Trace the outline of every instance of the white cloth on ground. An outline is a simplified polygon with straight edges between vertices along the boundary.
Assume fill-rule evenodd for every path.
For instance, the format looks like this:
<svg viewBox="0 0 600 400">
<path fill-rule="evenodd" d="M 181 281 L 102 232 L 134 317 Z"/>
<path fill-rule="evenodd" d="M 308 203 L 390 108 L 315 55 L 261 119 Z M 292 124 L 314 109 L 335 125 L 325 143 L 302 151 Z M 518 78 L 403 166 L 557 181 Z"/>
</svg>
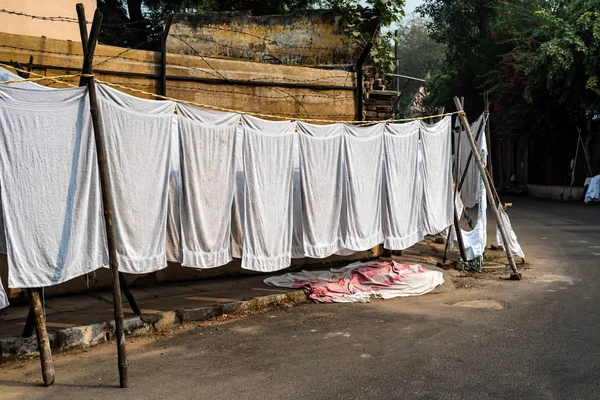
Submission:
<svg viewBox="0 0 600 400">
<path fill-rule="evenodd" d="M 422 168 L 424 189 L 423 220 L 423 234 L 438 234 L 453 223 L 453 189 L 451 173 L 451 119 L 448 115 L 438 123 L 432 124 L 421 123 L 421 135 L 423 154 Z"/>
<path fill-rule="evenodd" d="M 295 131 L 296 123 L 288 121 L 276 122 L 263 120 L 243 114 L 243 162 L 245 175 L 242 268 L 257 271 L 274 271 L 288 267 L 291 260 L 293 220 L 293 158 L 294 142 L 297 137 Z"/>
<path fill-rule="evenodd" d="M 588 203 L 592 201 L 600 201 L 600 175 L 597 175 L 592 178 L 591 178 L 585 197 L 585 203 Z"/>
<path fill-rule="evenodd" d="M 415 121 L 410 123 L 398 124 L 390 124 L 386 126 L 384 134 L 383 212 L 384 248 L 392 250 L 404 250 L 424 238 L 420 220 L 423 197 L 422 179 L 418 163 L 420 122 Z"/>
<path fill-rule="evenodd" d="M 140 99 L 101 84 L 97 85 L 101 124 L 105 140 L 112 199 L 114 206 L 113 220 L 115 231 L 119 270 L 128 273 L 149 273 L 166 267 L 166 240 L 167 216 L 169 197 L 169 178 L 171 165 L 173 120 L 175 104 L 169 101 L 159 101 Z"/>
<path fill-rule="evenodd" d="M 302 186 L 302 224 L 304 253 L 307 257 L 322 258 L 329 256 L 343 249 L 343 240 L 340 227 L 343 188 L 342 171 L 343 144 L 345 131 L 343 124 L 316 125 L 298 122 L 298 128 L 300 147 L 300 166 Z"/>
<path fill-rule="evenodd" d="M 373 126 L 363 127 L 345 125 L 344 155 L 345 177 L 345 203 L 342 207 L 342 230 L 345 248 L 355 251 L 366 250 L 383 242 L 381 211 L 383 162 L 383 138 L 384 124 L 378 124 Z"/>
<path fill-rule="evenodd" d="M 95 145 L 91 121 L 87 88 L 61 89 L 45 89 L 1 85 L 0 90 L 0 185 L 2 189 L 2 201 L 7 237 L 9 272 L 8 286 L 12 288 L 44 287 L 57 284 L 85 274 L 108 264 Z"/>
<path fill-rule="evenodd" d="M 471 158 L 461 190 L 462 200 L 466 208 L 471 208 L 478 204 L 480 196 L 480 174 L 474 158 Z M 466 130 L 462 130 L 460 140 L 460 161 L 454 166 L 458 165 L 460 169 L 458 174 L 459 182 L 462 177 L 468 160 L 471 153 L 471 146 L 467 136 L 469 134 Z M 471 126 L 473 134 L 476 137 L 480 127 L 482 130 L 478 144 L 481 149 L 487 148 L 486 144 L 485 129 L 486 117 L 483 113 Z M 455 137 L 455 149 L 458 149 L 458 131 Z M 476 153 L 474 157 L 478 156 Z"/>
<path fill-rule="evenodd" d="M 400 297 L 421 295 L 429 292 L 444 282 L 442 272 L 428 270 L 419 265 L 409 265 L 392 262 L 374 261 L 370 262 L 356 262 L 338 269 L 331 269 L 327 271 L 306 271 L 290 273 L 265 279 L 264 283 L 271 286 L 291 288 L 308 288 L 310 298 L 315 302 L 329 303 L 368 302 L 370 298 L 375 297 L 386 299 Z"/>
<path fill-rule="evenodd" d="M 182 264 L 189 267 L 206 268 L 218 267 L 231 261 L 231 213 L 235 180 L 235 153 L 237 132 L 240 118 L 239 114 L 210 111 L 177 103 L 180 132 L 182 171 L 182 199 L 181 210 Z"/>
<path fill-rule="evenodd" d="M 508 247 L 513 255 L 516 255 L 524 259 L 525 257 L 524 253 L 522 249 L 517 240 L 517 237 L 513 229 L 509 218 L 507 214 L 504 210 L 501 204 L 498 204 L 498 210 L 503 224 L 507 233 L 509 243 Z M 499 229 L 497 227 L 496 232 L 496 239 L 498 245 L 503 246 L 504 244 L 501 234 Z"/>
</svg>

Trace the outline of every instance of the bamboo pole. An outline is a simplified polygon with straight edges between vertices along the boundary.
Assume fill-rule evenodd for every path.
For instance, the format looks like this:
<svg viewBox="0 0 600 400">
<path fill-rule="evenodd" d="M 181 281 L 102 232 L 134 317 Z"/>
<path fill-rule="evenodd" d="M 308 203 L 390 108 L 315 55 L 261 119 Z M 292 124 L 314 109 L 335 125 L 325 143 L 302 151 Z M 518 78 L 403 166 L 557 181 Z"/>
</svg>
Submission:
<svg viewBox="0 0 600 400">
<path fill-rule="evenodd" d="M 113 300 L 118 356 L 118 365 L 120 380 L 120 386 L 125 389 L 128 385 L 127 361 L 123 320 L 123 314 L 116 246 L 113 223 L 113 206 L 110 194 L 110 182 L 107 164 L 106 148 L 102 134 L 92 63 L 102 20 L 102 13 L 96 9 L 85 52 L 82 74 L 93 75 L 86 78 L 89 93 L 90 109 L 91 113 L 100 179 L 102 197 L 104 208 L 104 218 L 107 237 L 112 284 Z M 78 13 L 79 18 L 80 30 L 84 29 L 86 22 Z"/>
<path fill-rule="evenodd" d="M 161 37 L 161 55 L 160 88 L 160 94 L 163 96 L 167 96 L 167 63 L 166 59 L 167 49 L 167 40 L 173 17 L 173 14 L 171 14 L 166 17 L 165 21 L 165 25 Z"/>
<path fill-rule="evenodd" d="M 468 158 L 462 175 L 460 180 L 458 184 L 458 188 L 459 192 L 461 190 L 467 175 L 468 169 L 472 160 L 473 156 L 473 151 L 471 151 Z M 481 134 L 483 130 L 483 124 L 481 124 L 478 129 L 477 134 L 475 138 L 475 142 L 477 146 L 478 145 Z"/>
<path fill-rule="evenodd" d="M 462 106 L 458 98 L 454 96 L 454 101 L 464 126 L 466 127 L 468 133 L 467 137 L 471 146 L 473 153 L 477 154 L 475 161 L 480 173 L 489 198 L 494 198 L 490 181 L 489 181 L 478 150 L 475 143 L 473 134 Z M 499 213 L 497 207 L 491 207 L 497 222 L 498 229 L 500 230 L 509 265 L 512 271 L 510 278 L 512 280 L 518 280 L 522 279 L 522 275 L 517 270 L 512 253 L 511 254 L 507 233 Z"/>
<path fill-rule="evenodd" d="M 462 122 L 459 126 L 458 138 L 456 142 L 457 144 L 455 153 L 455 157 L 456 175 L 454 188 L 453 203 L 453 211 L 454 229 L 456 233 L 457 240 L 460 254 L 461 258 L 464 262 L 468 261 L 466 258 L 466 253 L 463 240 L 462 231 L 459 224 L 460 219 L 457 212 L 456 207 L 456 200 L 458 193 L 458 186 L 456 182 L 460 172 L 460 158 L 461 146 L 462 126 Z M 449 231 L 450 236 L 452 233 L 452 226 Z M 463 99 L 461 99 L 461 103 L 465 103 Z M 444 256 L 444 261 L 446 258 L 446 253 Z M 446 245 L 446 250 L 448 247 Z"/>
<path fill-rule="evenodd" d="M 48 333 L 42 307 L 39 289 L 27 289 L 31 309 L 34 316 L 34 323 L 37 339 L 41 365 L 44 386 L 49 386 L 53 384 L 55 380 L 55 372 L 52 357 Z"/>
</svg>

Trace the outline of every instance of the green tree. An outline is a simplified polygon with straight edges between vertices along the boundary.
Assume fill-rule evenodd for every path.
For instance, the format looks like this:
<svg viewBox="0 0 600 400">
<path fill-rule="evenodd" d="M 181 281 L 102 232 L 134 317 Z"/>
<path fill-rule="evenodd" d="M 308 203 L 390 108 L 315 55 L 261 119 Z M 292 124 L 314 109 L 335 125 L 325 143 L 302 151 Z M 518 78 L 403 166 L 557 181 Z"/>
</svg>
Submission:
<svg viewBox="0 0 600 400">
<path fill-rule="evenodd" d="M 296 9 L 312 8 L 319 0 L 97 0 L 97 7 L 103 12 L 105 25 L 101 33 L 100 40 L 104 43 L 119 46 L 158 50 L 158 36 L 161 32 L 163 21 L 163 16 L 167 14 L 185 12 L 194 13 L 210 11 L 250 11 L 255 15 L 284 14 Z"/>
<path fill-rule="evenodd" d="M 425 19 L 414 16 L 403 21 L 398 27 L 397 46 L 397 58 L 399 66 L 398 70 L 399 74 L 405 75 L 418 78 L 423 78 L 440 73 L 443 67 L 446 45 L 435 41 L 428 33 L 427 22 Z M 402 92 L 397 108 L 401 117 L 406 117 L 411 115 L 411 106 L 415 96 L 423 84 L 417 81 L 398 79 L 399 87 Z"/>
</svg>

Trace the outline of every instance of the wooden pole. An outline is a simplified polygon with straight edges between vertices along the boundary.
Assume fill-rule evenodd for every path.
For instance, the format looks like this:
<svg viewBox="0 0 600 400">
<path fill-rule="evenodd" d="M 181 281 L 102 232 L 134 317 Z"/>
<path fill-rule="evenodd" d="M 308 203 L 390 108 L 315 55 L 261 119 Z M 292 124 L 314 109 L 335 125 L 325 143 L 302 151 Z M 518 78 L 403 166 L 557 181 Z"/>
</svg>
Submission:
<svg viewBox="0 0 600 400">
<path fill-rule="evenodd" d="M 101 191 L 104 208 L 104 218 L 108 245 L 113 297 L 114 314 L 118 355 L 118 365 L 120 380 L 120 386 L 125 389 L 128 385 L 127 361 L 123 320 L 123 314 L 115 237 L 113 223 L 113 206 L 110 194 L 110 182 L 107 164 L 106 149 L 102 132 L 94 76 L 86 77 L 89 94 L 90 107 L 100 176 Z M 84 57 L 82 74 L 93 75 L 93 58 L 102 20 L 102 13 L 96 9 Z M 80 16 L 79 21 L 81 31 L 85 22 Z"/>
<path fill-rule="evenodd" d="M 26 321 L 22 334 L 21 338 L 26 338 L 30 337 L 33 333 L 35 326 L 35 313 L 34 308 L 30 306 L 30 308 Z"/>
<path fill-rule="evenodd" d="M 48 333 L 42 307 L 41 298 L 39 291 L 39 289 L 27 289 L 31 309 L 34 315 L 34 321 L 40 357 L 43 381 L 45 386 L 49 386 L 53 384 L 55 380 L 55 372 L 52 357 Z"/>
<path fill-rule="evenodd" d="M 462 233 L 462 231 L 459 224 L 460 220 L 456 208 L 456 199 L 458 192 L 458 186 L 455 179 L 454 193 L 453 200 L 453 210 L 454 228 L 456 233 L 459 250 L 461 257 L 464 262 L 467 262 L 466 255 Z M 459 129 L 455 154 L 456 175 L 456 179 L 458 178 L 460 171 L 460 153 L 461 147 L 462 125 L 462 121 L 459 126 Z M 461 103 L 464 103 L 464 99 L 461 99 Z M 444 259 L 447 257 L 445 255 Z M 451 233 L 451 229 L 449 232 Z"/>
<path fill-rule="evenodd" d="M 160 95 L 167 96 L 167 64 L 166 60 L 167 48 L 167 39 L 173 17 L 173 14 L 171 14 L 165 18 L 165 25 L 161 37 L 161 68 L 160 75 L 161 73 Z"/>
<path fill-rule="evenodd" d="M 120 287 L 124 294 L 132 310 L 135 315 L 141 315 L 142 313 L 132 292 L 131 291 L 126 279 L 123 273 L 119 271 L 119 279 Z"/>
<path fill-rule="evenodd" d="M 481 175 L 488 197 L 494 198 L 494 194 L 493 194 L 490 181 L 488 179 L 485 168 L 480 157 L 479 152 L 475 143 L 473 134 L 470 127 L 467 119 L 464 113 L 463 108 L 458 98 L 454 96 L 454 101 L 463 124 L 467 130 L 467 136 L 473 152 L 476 154 L 475 161 Z M 510 248 L 507 233 L 499 213 L 497 207 L 491 207 L 497 222 L 497 225 L 502 237 L 509 265 L 512 271 L 510 279 L 515 280 L 519 280 L 523 278 L 517 270 Z"/>
<path fill-rule="evenodd" d="M 458 184 L 458 190 L 460 191 L 463 185 L 466 178 L 467 172 L 473 157 L 473 152 L 471 151 L 467 160 L 464 171 Z M 483 124 L 481 124 L 478 129 L 477 136 L 476 134 L 475 140 L 477 146 L 479 144 L 479 140 L 483 129 Z"/>
</svg>

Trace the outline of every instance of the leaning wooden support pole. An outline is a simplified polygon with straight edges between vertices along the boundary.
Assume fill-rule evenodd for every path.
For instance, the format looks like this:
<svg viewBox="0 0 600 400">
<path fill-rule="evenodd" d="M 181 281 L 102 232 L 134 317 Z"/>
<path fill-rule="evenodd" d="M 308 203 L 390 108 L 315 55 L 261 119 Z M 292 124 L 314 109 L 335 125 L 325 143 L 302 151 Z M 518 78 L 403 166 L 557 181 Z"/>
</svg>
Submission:
<svg viewBox="0 0 600 400">
<path fill-rule="evenodd" d="M 119 271 L 119 280 L 121 289 L 127 300 L 132 310 L 135 315 L 142 315 L 141 310 L 127 282 L 123 273 Z"/>
<path fill-rule="evenodd" d="M 481 159 L 479 151 L 475 143 L 473 134 L 459 99 L 455 97 L 453 98 L 463 124 L 467 131 L 467 138 L 475 155 L 475 162 L 478 168 L 486 190 L 487 196 L 490 198 L 494 198 L 494 194 L 492 191 L 491 185 Z M 511 278 L 513 280 L 519 280 L 523 278 L 517 270 L 512 253 L 511 253 L 509 244 L 508 236 L 497 207 L 491 207 L 497 222 L 498 229 L 500 230 L 509 265 L 512 271 Z"/>
<path fill-rule="evenodd" d="M 469 167 L 473 157 L 473 152 L 471 151 L 468 158 L 467 159 L 466 164 L 464 168 L 463 173 L 460 180 L 458 184 L 458 188 L 459 192 L 461 190 L 467 175 Z M 481 134 L 483 130 L 483 124 L 481 124 L 478 129 L 477 134 L 475 138 L 475 142 L 477 146 L 479 145 L 479 141 Z M 487 119 L 487 114 L 486 117 Z"/>
<path fill-rule="evenodd" d="M 55 372 L 52 357 L 49 338 L 43 311 L 40 293 L 38 289 L 27 289 L 30 304 L 34 317 L 34 322 L 40 357 L 43 381 L 45 386 L 49 386 L 53 384 L 55 380 Z"/>
<path fill-rule="evenodd" d="M 32 306 L 30 308 L 26 321 L 22 334 L 21 338 L 28 338 L 32 336 L 35 326 L 35 312 Z"/>
<path fill-rule="evenodd" d="M 110 194 L 110 183 L 108 171 L 106 149 L 102 134 L 99 110 L 92 64 L 95 50 L 102 20 L 102 13 L 96 10 L 92 24 L 84 56 L 82 74 L 93 76 L 86 77 L 86 83 L 88 87 L 90 107 L 100 178 L 101 190 L 104 209 L 104 218 L 108 245 L 113 297 L 114 314 L 118 355 L 118 365 L 120 380 L 120 386 L 125 389 L 128 385 L 127 362 L 122 304 L 116 247 L 116 242 L 113 224 L 113 206 Z M 78 13 L 80 28 L 87 23 L 80 17 L 82 13 Z"/>
<path fill-rule="evenodd" d="M 455 154 L 455 160 L 456 172 L 454 189 L 453 204 L 453 210 L 454 228 L 456 233 L 459 250 L 461 257 L 464 262 L 467 262 L 466 255 L 466 251 L 464 246 L 464 242 L 459 222 L 460 222 L 460 218 L 456 209 L 456 199 L 459 192 L 459 188 L 457 184 L 457 179 L 459 175 L 460 171 L 460 159 L 461 147 L 462 125 L 462 121 L 459 127 L 459 129 Z"/>
</svg>

